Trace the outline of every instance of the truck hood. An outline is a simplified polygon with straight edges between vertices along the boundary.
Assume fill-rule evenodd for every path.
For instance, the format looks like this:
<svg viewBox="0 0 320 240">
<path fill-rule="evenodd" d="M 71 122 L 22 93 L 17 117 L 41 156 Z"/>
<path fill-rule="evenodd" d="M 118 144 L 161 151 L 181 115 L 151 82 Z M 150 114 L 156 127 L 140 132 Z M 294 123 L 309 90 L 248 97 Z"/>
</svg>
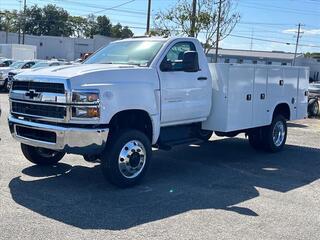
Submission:
<svg viewBox="0 0 320 240">
<path fill-rule="evenodd" d="M 18 74 L 32 70 L 30 69 L 13 69 L 9 71 L 11 73 Z"/>
<path fill-rule="evenodd" d="M 69 79 L 78 76 L 96 72 L 102 72 L 108 70 L 127 69 L 142 68 L 137 66 L 132 65 L 116 64 L 80 64 L 76 65 L 72 65 L 52 67 L 37 69 L 31 69 L 33 70 L 23 72 L 19 74 L 19 78 L 24 76 L 29 78 L 36 77 L 52 77 L 65 79 Z"/>
<path fill-rule="evenodd" d="M 15 68 L 7 67 L 2 67 L 1 69 L 0 67 L 0 72 L 4 73 L 8 73 L 10 71 L 14 69 Z"/>
</svg>

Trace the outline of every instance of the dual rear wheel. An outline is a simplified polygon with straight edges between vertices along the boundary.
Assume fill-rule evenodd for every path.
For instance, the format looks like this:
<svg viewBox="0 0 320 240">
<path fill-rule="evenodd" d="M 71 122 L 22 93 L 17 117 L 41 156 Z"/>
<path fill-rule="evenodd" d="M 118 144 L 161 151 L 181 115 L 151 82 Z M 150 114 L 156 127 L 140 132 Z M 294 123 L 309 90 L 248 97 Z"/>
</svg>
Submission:
<svg viewBox="0 0 320 240">
<path fill-rule="evenodd" d="M 263 149 L 270 152 L 277 152 L 282 150 L 285 144 L 287 136 L 287 125 L 286 120 L 282 115 L 278 115 L 274 117 L 272 122 L 269 126 L 256 129 L 249 133 L 249 142 L 252 147 L 258 150 L 262 150 Z"/>
</svg>

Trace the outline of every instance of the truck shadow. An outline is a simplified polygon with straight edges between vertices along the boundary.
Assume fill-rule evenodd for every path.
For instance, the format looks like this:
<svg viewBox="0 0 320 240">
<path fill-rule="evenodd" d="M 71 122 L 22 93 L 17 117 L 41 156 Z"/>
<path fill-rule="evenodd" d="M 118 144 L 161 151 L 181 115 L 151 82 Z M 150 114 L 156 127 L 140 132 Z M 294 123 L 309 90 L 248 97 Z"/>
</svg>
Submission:
<svg viewBox="0 0 320 240">
<path fill-rule="evenodd" d="M 243 202 L 259 196 L 258 188 L 264 188 L 284 193 L 315 181 L 320 178 L 320 149 L 301 147 L 290 145 L 283 152 L 276 154 L 268 154 L 254 151 L 250 148 L 245 140 L 235 138 L 215 141 L 198 145 L 183 146 L 177 147 L 170 152 L 154 151 L 152 166 L 143 184 L 132 189 L 118 189 L 105 182 L 98 165 L 92 164 L 92 167 L 78 166 L 71 166 L 63 162 L 55 167 L 43 168 L 33 166 L 22 170 L 26 176 L 13 178 L 9 185 L 12 196 L 15 202 L 39 214 L 82 229 L 99 229 L 120 230 L 163 219 L 193 210 L 210 209 L 218 209 L 235 212 L 250 217 L 257 217 L 260 213 L 237 205 Z M 25 180 L 33 177 L 38 177 L 34 180 Z"/>
</svg>

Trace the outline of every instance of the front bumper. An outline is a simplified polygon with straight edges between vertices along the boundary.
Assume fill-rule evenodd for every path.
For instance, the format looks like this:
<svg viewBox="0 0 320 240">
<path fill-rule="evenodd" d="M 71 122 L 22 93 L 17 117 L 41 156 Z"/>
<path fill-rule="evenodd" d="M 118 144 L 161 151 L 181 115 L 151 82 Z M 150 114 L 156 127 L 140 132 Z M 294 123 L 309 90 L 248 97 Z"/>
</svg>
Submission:
<svg viewBox="0 0 320 240">
<path fill-rule="evenodd" d="M 106 143 L 109 132 L 109 128 L 96 128 L 92 129 L 88 128 L 64 127 L 40 123 L 32 122 L 16 118 L 10 115 L 8 121 L 11 134 L 19 142 L 36 147 L 40 147 L 59 151 L 63 151 L 67 153 L 80 154 L 82 155 L 87 154 L 96 154 L 102 151 Z M 51 136 L 48 140 L 44 139 L 46 135 Z M 25 131 L 19 131 L 19 129 L 23 129 Z"/>
</svg>

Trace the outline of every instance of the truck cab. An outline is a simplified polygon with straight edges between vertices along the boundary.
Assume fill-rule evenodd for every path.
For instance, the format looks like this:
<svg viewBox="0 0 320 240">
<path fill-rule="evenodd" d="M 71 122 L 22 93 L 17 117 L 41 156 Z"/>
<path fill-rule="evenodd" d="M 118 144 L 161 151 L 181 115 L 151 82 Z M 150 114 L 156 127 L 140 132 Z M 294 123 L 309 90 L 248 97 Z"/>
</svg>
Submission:
<svg viewBox="0 0 320 240">
<path fill-rule="evenodd" d="M 56 164 L 66 153 L 82 155 L 86 161 L 100 161 L 102 172 L 111 183 L 121 187 L 128 187 L 139 183 L 147 171 L 151 161 L 152 147 L 168 150 L 174 145 L 202 140 L 207 141 L 214 131 L 219 135 L 234 136 L 242 132 L 246 133 L 252 146 L 258 149 L 265 149 L 275 152 L 283 148 L 287 135 L 286 121 L 304 117 L 304 109 L 299 115 L 292 111 L 304 108 L 306 99 L 305 85 L 303 79 L 307 77 L 304 69 L 296 68 L 287 80 L 283 80 L 283 74 L 292 71 L 280 69 L 276 74 L 267 68 L 261 70 L 264 74 L 256 78 L 257 69 L 253 66 L 209 65 L 200 42 L 194 38 L 178 38 L 135 38 L 116 41 L 101 49 L 90 57 L 82 64 L 71 66 L 62 66 L 36 70 L 17 75 L 13 81 L 10 96 L 11 115 L 9 117 L 9 127 L 14 138 L 21 142 L 22 152 L 29 161 L 39 165 L 47 165 Z M 240 110 L 245 109 L 253 115 L 254 104 L 265 116 L 263 121 L 244 118 Z M 290 95 L 278 96 L 274 102 L 269 95 L 295 83 Z M 267 93 L 268 72 L 275 75 L 275 85 L 270 85 L 271 92 Z M 233 101 L 238 104 L 235 113 L 229 103 Z M 232 87 L 231 82 L 239 83 Z M 255 88 L 262 92 L 254 93 Z M 238 121 L 231 117 L 239 117 Z"/>
</svg>

